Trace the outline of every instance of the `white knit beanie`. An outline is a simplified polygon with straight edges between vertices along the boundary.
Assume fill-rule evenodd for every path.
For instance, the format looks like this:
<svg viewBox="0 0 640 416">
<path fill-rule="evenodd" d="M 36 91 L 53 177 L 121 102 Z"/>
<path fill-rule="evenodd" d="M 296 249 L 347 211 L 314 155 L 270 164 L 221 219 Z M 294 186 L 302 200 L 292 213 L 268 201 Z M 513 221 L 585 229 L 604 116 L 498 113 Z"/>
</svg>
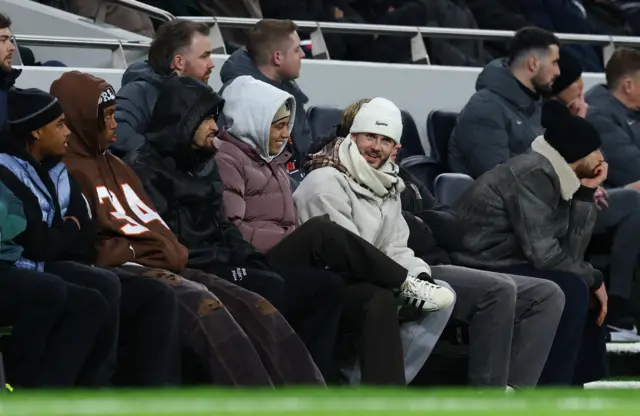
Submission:
<svg viewBox="0 0 640 416">
<path fill-rule="evenodd" d="M 384 98 L 377 97 L 362 105 L 355 117 L 349 133 L 368 133 L 382 135 L 388 137 L 399 144 L 403 129 L 401 112 L 397 106 L 392 102 Z"/>
</svg>

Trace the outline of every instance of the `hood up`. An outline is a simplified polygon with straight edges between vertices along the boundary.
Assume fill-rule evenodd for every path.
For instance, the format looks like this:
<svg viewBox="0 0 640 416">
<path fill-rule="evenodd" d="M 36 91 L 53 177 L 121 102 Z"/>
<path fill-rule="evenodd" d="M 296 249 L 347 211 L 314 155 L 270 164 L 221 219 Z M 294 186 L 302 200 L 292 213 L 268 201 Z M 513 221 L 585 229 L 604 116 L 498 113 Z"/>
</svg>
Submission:
<svg viewBox="0 0 640 416">
<path fill-rule="evenodd" d="M 287 101 L 291 114 L 288 129 L 290 135 L 294 125 L 296 104 L 293 96 L 271 85 L 258 80 L 250 76 L 240 76 L 233 80 L 222 93 L 222 97 L 225 101 L 223 112 L 227 126 L 227 131 L 236 138 L 254 148 L 263 160 L 269 162 L 282 153 L 285 149 L 287 143 L 285 141 L 276 155 L 270 155 L 269 147 L 270 128 L 275 115 L 282 105 Z"/>
<path fill-rule="evenodd" d="M 194 167 L 202 157 L 209 157 L 212 153 L 205 150 L 192 148 L 193 135 L 201 123 L 208 117 L 212 116 L 217 118 L 224 104 L 224 100 L 205 83 L 190 77 L 182 77 L 174 76 L 164 82 L 154 108 L 149 130 L 146 136 L 147 142 L 157 150 L 161 155 L 175 159 L 177 164 L 188 170 Z"/>
<path fill-rule="evenodd" d="M 98 134 L 98 109 L 101 94 L 112 86 L 104 80 L 89 74 L 76 71 L 66 72 L 51 85 L 50 93 L 59 99 L 64 111 L 67 125 L 72 134 L 68 141 L 68 153 L 86 156 L 96 156 L 104 153 L 105 149 L 101 149 Z"/>
</svg>

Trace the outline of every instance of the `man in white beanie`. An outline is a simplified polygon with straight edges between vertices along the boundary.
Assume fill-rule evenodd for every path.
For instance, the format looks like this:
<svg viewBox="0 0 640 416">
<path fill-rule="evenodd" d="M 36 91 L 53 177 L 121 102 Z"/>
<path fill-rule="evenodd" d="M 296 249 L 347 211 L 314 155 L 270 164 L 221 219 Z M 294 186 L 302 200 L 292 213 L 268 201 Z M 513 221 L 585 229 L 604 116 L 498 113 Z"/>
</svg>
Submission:
<svg viewBox="0 0 640 416">
<path fill-rule="evenodd" d="M 518 276 L 512 276 L 449 265 L 429 266 L 408 248 L 409 228 L 402 214 L 400 195 L 405 186 L 399 175 L 399 169 L 391 156 L 394 149 L 399 143 L 403 128 L 400 110 L 391 102 L 383 98 L 375 98 L 363 105 L 357 113 L 346 138 L 339 138 L 311 157 L 307 167 L 310 172 L 293 195 L 299 219 L 303 222 L 315 216 L 328 214 L 332 220 L 364 238 L 408 270 L 409 275 L 431 282 L 432 297 L 439 298 L 438 282 L 446 282 L 456 291 L 457 297 L 452 316 L 468 323 L 470 328 L 469 383 L 475 386 L 535 386 L 542 371 L 555 334 L 555 330 L 564 306 L 564 296 L 556 284 Z"/>
</svg>

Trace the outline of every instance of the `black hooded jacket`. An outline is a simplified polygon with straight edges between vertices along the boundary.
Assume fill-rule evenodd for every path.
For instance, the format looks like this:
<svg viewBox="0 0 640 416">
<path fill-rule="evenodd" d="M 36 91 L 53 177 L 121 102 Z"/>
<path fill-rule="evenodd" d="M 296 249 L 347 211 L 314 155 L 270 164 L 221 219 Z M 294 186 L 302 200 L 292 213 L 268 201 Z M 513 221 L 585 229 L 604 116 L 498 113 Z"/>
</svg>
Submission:
<svg viewBox="0 0 640 416">
<path fill-rule="evenodd" d="M 188 267 L 206 270 L 216 265 L 247 266 L 258 268 L 266 268 L 264 256 L 249 243 L 244 240 L 239 230 L 226 217 L 223 204 L 223 189 L 213 151 L 192 148 L 192 138 L 200 123 L 208 117 L 218 116 L 224 101 L 207 85 L 193 78 L 176 76 L 166 80 L 163 84 L 153 112 L 149 130 L 146 134 L 146 143 L 126 156 L 124 160 L 137 173 L 159 214 L 189 251 Z"/>
</svg>

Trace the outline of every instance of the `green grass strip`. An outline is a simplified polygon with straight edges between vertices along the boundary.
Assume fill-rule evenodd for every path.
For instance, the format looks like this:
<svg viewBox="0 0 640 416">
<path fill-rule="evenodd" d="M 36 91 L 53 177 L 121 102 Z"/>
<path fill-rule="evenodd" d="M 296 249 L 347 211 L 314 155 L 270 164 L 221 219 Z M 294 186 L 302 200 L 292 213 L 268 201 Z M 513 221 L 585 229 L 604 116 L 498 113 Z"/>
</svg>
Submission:
<svg viewBox="0 0 640 416">
<path fill-rule="evenodd" d="M 358 389 L 324 390 L 256 390 L 252 391 L 212 389 L 190 390 L 105 391 L 97 392 L 16 392 L 0 396 L 0 415 L 15 416 L 132 416 L 171 415 L 180 416 L 203 415 L 232 415 L 236 416 L 263 415 L 334 415 L 339 416 L 420 414 L 445 416 L 480 415 L 542 415 L 546 416 L 565 415 L 640 415 L 640 390 L 550 390 L 520 391 L 512 394 L 496 391 L 451 390 L 443 391 L 430 390 Z"/>
</svg>

